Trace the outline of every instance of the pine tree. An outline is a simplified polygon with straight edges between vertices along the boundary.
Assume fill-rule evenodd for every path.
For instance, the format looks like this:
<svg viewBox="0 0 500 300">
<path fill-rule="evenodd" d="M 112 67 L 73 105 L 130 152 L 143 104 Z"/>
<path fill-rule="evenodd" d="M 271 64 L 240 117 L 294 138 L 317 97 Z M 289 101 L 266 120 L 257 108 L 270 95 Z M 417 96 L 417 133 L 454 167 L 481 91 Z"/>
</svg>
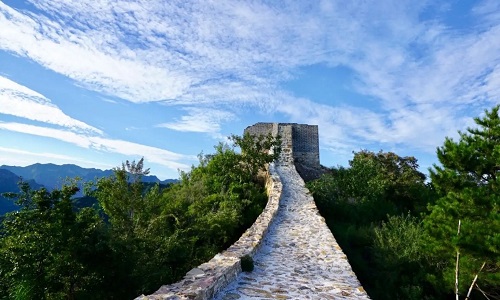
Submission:
<svg viewBox="0 0 500 300">
<path fill-rule="evenodd" d="M 429 247 L 444 262 L 443 273 L 444 281 L 448 288 L 454 288 L 456 277 L 458 277 L 459 294 L 464 295 L 471 284 L 475 275 L 479 273 L 477 284 L 473 284 L 476 289 L 490 295 L 500 294 L 500 216 L 499 212 L 500 194 L 500 119 L 499 114 L 500 104 L 489 111 L 486 109 L 484 117 L 473 118 L 476 124 L 476 128 L 468 128 L 466 132 L 459 132 L 460 137 L 459 142 L 447 137 L 443 146 L 437 149 L 437 153 L 441 166 L 434 165 L 430 172 L 433 185 L 441 197 L 431 209 L 431 213 L 425 220 L 426 228 L 432 237 Z M 457 256 L 459 273 L 457 276 L 455 272 Z"/>
</svg>

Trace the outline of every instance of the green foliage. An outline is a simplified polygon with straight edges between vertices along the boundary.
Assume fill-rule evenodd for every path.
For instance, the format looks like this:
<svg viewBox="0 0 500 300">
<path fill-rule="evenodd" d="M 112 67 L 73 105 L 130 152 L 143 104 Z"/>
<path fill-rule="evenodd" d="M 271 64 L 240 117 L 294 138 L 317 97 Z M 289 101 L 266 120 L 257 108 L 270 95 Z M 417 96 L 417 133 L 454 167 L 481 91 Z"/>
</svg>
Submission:
<svg viewBox="0 0 500 300">
<path fill-rule="evenodd" d="M 382 152 L 375 153 L 364 150 L 353 154 L 354 158 L 349 162 L 350 168 L 341 167 L 332 169 L 330 174 L 325 175 L 315 181 L 308 184 L 319 207 L 323 213 L 338 221 L 345 221 L 359 225 L 368 225 L 373 222 L 379 222 L 386 219 L 386 215 L 396 215 L 410 212 L 417 214 L 424 210 L 427 203 L 432 197 L 432 191 L 425 183 L 425 176 L 419 171 L 417 162 L 414 157 L 401 157 L 391 152 L 386 153 Z"/>
<path fill-rule="evenodd" d="M 233 135 L 229 138 L 233 141 L 234 145 L 240 147 L 241 151 L 240 155 L 242 163 L 239 167 L 240 167 L 244 174 L 247 174 L 255 178 L 265 165 L 275 160 L 279 157 L 281 150 L 281 137 L 273 137 L 270 133 L 267 135 L 252 135 L 247 133 L 243 137 Z"/>
<path fill-rule="evenodd" d="M 242 257 L 241 258 L 241 265 L 242 271 L 247 272 L 252 272 L 254 269 L 254 263 L 253 259 L 250 255 L 246 255 Z"/>
<path fill-rule="evenodd" d="M 162 239 L 155 235 L 158 233 L 152 225 L 157 224 L 158 215 L 161 210 L 161 195 L 159 185 L 148 188 L 142 181 L 142 177 L 150 172 L 143 167 L 143 158 L 138 163 L 126 161 L 121 168 L 115 168 L 112 176 L 100 179 L 95 183 L 94 190 L 88 193 L 97 199 L 104 215 L 109 224 L 107 228 L 110 236 L 109 244 L 112 251 L 114 268 L 116 272 L 115 277 L 126 284 L 121 290 L 126 297 L 137 295 L 142 291 L 152 289 L 150 281 L 154 282 L 169 275 L 168 270 L 160 274 L 154 270 L 154 266 L 164 264 L 164 259 L 160 256 L 170 250 L 172 242 L 169 238 Z"/>
<path fill-rule="evenodd" d="M 332 169 L 330 174 L 324 175 L 319 179 L 308 183 L 308 187 L 311 191 L 321 213 L 325 218 L 336 239 L 348 257 L 352 267 L 365 288 L 373 299 L 424 299 L 434 289 L 427 282 L 426 272 L 432 268 L 426 262 L 427 258 L 422 251 L 424 242 L 425 233 L 418 218 L 425 208 L 428 202 L 433 202 L 434 192 L 430 186 L 425 183 L 425 176 L 419 171 L 416 159 L 412 157 L 401 157 L 393 153 L 361 151 L 354 154 L 354 158 L 349 162 L 349 168 L 340 167 Z"/>
<path fill-rule="evenodd" d="M 402 215 L 398 216 L 390 216 L 387 222 L 382 222 L 381 226 L 374 228 L 374 241 L 373 246 L 374 262 L 374 267 L 377 273 L 375 280 L 377 298 L 400 299 L 419 299 L 430 298 L 431 293 L 436 294 L 428 282 L 427 273 L 432 269 L 427 260 L 428 256 L 424 250 L 427 235 L 420 221 L 415 217 L 408 215 Z M 386 290 L 387 286 L 396 287 L 398 288 Z"/>
<path fill-rule="evenodd" d="M 218 144 L 215 155 L 200 155 L 200 165 L 181 175 L 181 181 L 166 188 L 144 184 L 141 178 L 150 171 L 144 168 L 143 160 L 122 163 L 121 168 L 116 168 L 111 176 L 86 185 L 86 193 L 99 202 L 92 207 L 82 208 L 74 204 L 74 195 L 78 190 L 76 182 L 71 182 L 52 192 L 42 189 L 33 192 L 25 182 L 21 187 L 21 193 L 9 195 L 22 207 L 20 211 L 7 214 L 0 225 L 0 299 L 125 299 L 151 293 L 160 286 L 178 280 L 191 268 L 207 260 L 237 240 L 246 228 L 250 226 L 266 204 L 267 198 L 260 171 L 279 154 L 280 141 L 270 136 L 260 137 L 246 135 L 242 137 L 232 136 L 233 145 Z M 275 153 L 268 153 L 272 147 Z"/>
<path fill-rule="evenodd" d="M 460 294 L 464 295 L 484 261 L 487 265 L 479 275 L 478 283 L 483 291 L 489 294 L 500 294 L 500 235 L 500 215 L 499 211 L 500 195 L 500 127 L 499 106 L 494 107 L 491 111 L 485 111 L 484 117 L 475 118 L 476 127 L 467 129 L 467 132 L 459 132 L 460 138 L 458 142 L 447 137 L 442 147 L 437 148 L 437 153 L 441 166 L 436 165 L 430 170 L 432 183 L 440 197 L 436 204 L 430 207 L 431 213 L 425 220 L 426 228 L 430 234 L 429 248 L 440 260 L 443 265 L 443 276 L 447 289 L 453 290 L 455 277 L 454 271 L 455 265 L 454 259 L 456 251 L 460 252 Z M 457 223 L 461 222 L 460 234 L 457 234 Z"/>
<path fill-rule="evenodd" d="M 378 250 L 377 254 L 384 260 L 386 265 L 393 264 L 397 264 L 399 261 L 418 262 L 424 254 L 420 252 L 424 243 L 426 233 L 421 224 L 416 218 L 409 215 L 406 216 L 402 215 L 400 216 L 390 216 L 387 222 L 382 222 L 381 226 L 374 229 L 374 245 Z"/>
<path fill-rule="evenodd" d="M 416 158 L 412 157 L 401 157 L 391 152 L 385 153 L 381 151 L 377 153 L 366 151 L 362 151 L 355 154 L 353 159 L 350 163 L 352 175 L 356 181 L 353 185 L 352 196 L 358 201 L 379 201 L 383 199 L 389 202 L 393 205 L 393 210 L 399 213 L 405 213 L 409 211 L 417 211 L 425 206 L 427 199 L 421 197 L 426 194 L 427 190 L 424 183 L 425 179 L 425 175 L 418 171 L 418 164 Z"/>
<path fill-rule="evenodd" d="M 11 195 L 21 207 L 20 211 L 8 213 L 3 221 L 0 233 L 0 283 L 0 295 L 7 298 L 18 299 L 52 299 L 67 298 L 71 299 L 100 298 L 106 298 L 102 277 L 105 270 L 108 252 L 105 235 L 103 231 L 103 223 L 95 211 L 89 208 L 75 212 L 70 199 L 78 190 L 75 182 L 71 182 L 60 189 L 49 192 L 44 188 L 33 192 L 25 182 L 20 184 L 21 193 Z"/>
<path fill-rule="evenodd" d="M 354 270 L 373 299 L 445 299 L 454 295 L 456 253 L 459 252 L 459 296 L 465 296 L 476 274 L 478 278 L 472 293 L 472 299 L 495 298 L 500 294 L 500 219 L 499 209 L 500 189 L 500 104 L 475 120 L 477 126 L 460 133 L 460 140 L 456 142 L 449 138 L 436 150 L 441 166 L 435 165 L 430 172 L 432 182 L 426 185 L 424 175 L 417 171 L 417 161 L 410 157 L 400 157 L 392 153 L 375 153 L 364 151 L 356 153 L 348 168 L 338 168 L 309 185 L 320 210 L 349 259 Z M 461 224 L 459 235 L 457 231 L 459 220 Z"/>
<path fill-rule="evenodd" d="M 181 182 L 176 189 L 172 189 L 172 196 L 180 202 L 187 212 L 183 217 L 177 210 L 176 219 L 181 229 L 185 224 L 189 224 L 189 230 L 186 234 L 194 241 L 193 252 L 194 257 L 200 262 L 205 260 L 217 252 L 216 248 L 229 246 L 246 228 L 250 226 L 262 210 L 267 201 L 262 178 L 260 176 L 260 172 L 264 171 L 266 165 L 274 160 L 279 153 L 280 140 L 270 136 L 254 136 L 247 134 L 242 137 L 232 136 L 233 145 L 220 144 L 215 147 L 215 154 L 209 155 L 200 155 L 200 165 L 189 172 L 181 174 Z M 236 152 L 236 147 L 240 147 L 240 153 Z M 274 149 L 274 153 L 269 153 L 268 149 Z"/>
</svg>

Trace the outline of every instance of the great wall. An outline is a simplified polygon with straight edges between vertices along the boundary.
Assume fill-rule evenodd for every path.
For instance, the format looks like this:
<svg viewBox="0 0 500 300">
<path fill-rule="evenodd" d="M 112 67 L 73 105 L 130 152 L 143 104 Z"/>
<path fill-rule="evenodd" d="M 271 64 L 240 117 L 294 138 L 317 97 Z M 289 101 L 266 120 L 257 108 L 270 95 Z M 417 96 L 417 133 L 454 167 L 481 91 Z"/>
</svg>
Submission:
<svg viewBox="0 0 500 300">
<path fill-rule="evenodd" d="M 196 299 L 202 300 L 209 299 L 223 300 L 244 299 L 370 299 L 353 272 L 347 259 L 328 228 L 323 217 L 319 213 L 312 197 L 305 186 L 304 180 L 315 178 L 321 173 L 319 153 L 318 127 L 314 125 L 287 123 L 258 123 L 246 128 L 245 132 L 258 135 L 271 133 L 275 136 L 280 135 L 282 142 L 282 149 L 279 159 L 269 166 L 266 186 L 269 197 L 266 207 L 253 225 L 242 235 L 238 241 L 223 252 L 216 255 L 209 261 L 189 271 L 182 280 L 176 283 L 162 286 L 153 294 L 139 296 L 134 300 L 159 299 L 171 300 Z M 253 258 L 255 267 L 252 272 L 242 272 L 240 258 L 247 255 Z"/>
</svg>

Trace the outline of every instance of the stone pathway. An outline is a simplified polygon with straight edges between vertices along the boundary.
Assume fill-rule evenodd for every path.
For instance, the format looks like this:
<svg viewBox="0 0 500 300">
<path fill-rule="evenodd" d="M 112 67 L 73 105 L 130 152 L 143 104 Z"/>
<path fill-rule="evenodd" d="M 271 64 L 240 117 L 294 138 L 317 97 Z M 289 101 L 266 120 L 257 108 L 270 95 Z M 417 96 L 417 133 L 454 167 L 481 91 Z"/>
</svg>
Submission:
<svg viewBox="0 0 500 300">
<path fill-rule="evenodd" d="M 242 272 L 237 279 L 217 295 L 215 299 L 220 300 L 247 299 L 369 299 L 352 270 L 346 258 L 323 219 L 318 213 L 313 199 L 308 192 L 302 179 L 292 166 L 276 166 L 276 171 L 280 176 L 283 186 L 282 198 L 279 210 L 275 220 L 254 259 L 255 269 L 252 273 Z"/>
</svg>

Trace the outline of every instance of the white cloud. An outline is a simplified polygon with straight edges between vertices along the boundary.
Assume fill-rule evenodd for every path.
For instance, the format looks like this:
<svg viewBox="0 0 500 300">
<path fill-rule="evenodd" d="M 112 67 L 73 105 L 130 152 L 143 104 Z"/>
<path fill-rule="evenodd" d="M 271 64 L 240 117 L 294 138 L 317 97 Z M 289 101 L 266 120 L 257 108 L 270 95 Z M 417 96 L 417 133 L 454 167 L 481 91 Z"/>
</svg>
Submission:
<svg viewBox="0 0 500 300">
<path fill-rule="evenodd" d="M 0 161 L 0 164 L 12 165 L 17 166 L 25 166 L 37 163 L 54 163 L 67 164 L 65 163 L 77 164 L 80 166 L 89 168 L 112 169 L 114 165 L 103 164 L 90 161 L 73 156 L 64 155 L 46 152 L 35 152 L 17 149 L 14 148 L 0 147 L 0 153 L 4 153 L 6 155 L 0 155 L 0 157 L 8 157 L 8 160 Z"/>
<path fill-rule="evenodd" d="M 114 35 L 120 32 L 105 33 L 105 28 L 101 28 L 102 32 L 88 29 L 84 33 L 78 28 L 66 28 L 61 24 L 42 15 L 29 15 L 21 13 L 0 2 L 0 48 L 29 58 L 48 68 L 75 80 L 82 85 L 98 91 L 124 98 L 133 102 L 153 101 L 178 97 L 190 83 L 190 79 L 183 74 L 157 66 L 141 60 L 130 58 L 126 55 L 132 50 L 112 48 L 115 41 L 119 47 L 118 37 Z M 120 50 L 125 51 L 117 55 Z"/>
<path fill-rule="evenodd" d="M 61 126 L 63 128 L 52 128 L 12 122 L 0 122 L 0 129 L 26 134 L 35 135 L 60 140 L 82 148 L 121 154 L 125 156 L 144 156 L 146 161 L 159 164 L 172 170 L 189 169 L 189 165 L 180 161 L 195 161 L 195 157 L 180 154 L 154 147 L 116 139 L 105 138 L 102 131 L 80 121 L 74 119 L 65 114 L 46 97 L 26 87 L 16 83 L 0 75 L 0 114 L 7 114 L 35 121 Z M 30 157 L 36 156 L 42 159 L 50 159 L 60 161 L 76 161 L 83 165 L 91 165 L 93 164 L 75 157 L 70 158 L 56 154 L 44 153 L 37 154 L 32 152 L 21 153 L 19 149 L 18 154 Z M 0 148 L 4 152 L 9 152 L 4 148 Z"/>
<path fill-rule="evenodd" d="M 500 3 L 495 0 L 486 0 L 479 3 L 472 9 L 472 13 L 481 18 L 482 22 L 481 23 L 482 26 L 487 27 L 492 25 L 497 25 L 500 21 Z"/>
<path fill-rule="evenodd" d="M 188 115 L 181 116 L 181 119 L 173 122 L 158 124 L 157 127 L 162 127 L 184 132 L 199 132 L 217 134 L 220 132 L 220 123 L 229 121 L 235 117 L 233 113 L 209 108 L 202 108 L 190 107 L 185 109 L 188 113 Z"/>
<path fill-rule="evenodd" d="M 174 130 L 215 133 L 222 124 L 238 118 L 236 113 L 221 113 L 224 108 L 231 112 L 231 105 L 248 107 L 270 113 L 280 112 L 293 121 L 320 124 L 324 144 L 337 150 L 376 142 L 391 146 L 395 144 L 432 151 L 443 138 L 464 126 L 466 120 L 492 104 L 498 103 L 500 94 L 500 20 L 497 0 L 482 1 L 470 12 L 475 21 L 466 31 L 444 23 L 440 18 L 426 15 L 431 11 L 434 15 L 447 14 L 439 5 L 424 1 L 359 1 L 283 2 L 235 1 L 195 2 L 151 0 L 124 1 L 116 0 L 98 0 L 91 3 L 78 0 L 31 0 L 44 13 L 17 11 L 0 2 L 0 48 L 33 60 L 45 67 L 69 77 L 85 87 L 135 102 L 162 101 L 167 104 L 190 106 L 187 115 L 161 125 Z M 295 97 L 280 87 L 282 83 L 297 75 L 299 68 L 321 63 L 330 67 L 342 66 L 354 73 L 354 92 L 371 97 L 373 103 L 350 104 L 348 99 L 340 99 L 334 104 L 317 103 L 309 99 Z M 217 107 L 218 108 L 202 115 L 203 107 Z"/>
<path fill-rule="evenodd" d="M 43 127 L 24 124 L 11 122 L 0 122 L 0 129 L 21 133 L 51 138 L 66 142 L 82 148 L 91 149 L 107 152 L 117 153 L 129 156 L 142 156 L 148 161 L 162 165 L 170 169 L 175 170 L 180 169 L 185 170 L 191 166 L 178 161 L 184 160 L 193 161 L 197 159 L 192 156 L 183 155 L 166 150 L 158 148 L 126 141 L 113 139 L 109 139 L 98 136 L 90 136 L 64 130 Z"/>
<path fill-rule="evenodd" d="M 305 3 L 294 3 L 273 5 L 256 2 L 220 1 L 213 3 L 198 2 L 193 4 L 182 1 L 97 1 L 90 4 L 75 0 L 30 1 L 51 16 L 51 20 L 41 14 L 18 12 L 0 3 L 2 34 L 1 47 L 32 59 L 49 68 L 66 75 L 93 89 L 106 92 L 135 102 L 163 100 L 176 104 L 207 102 L 214 103 L 234 101 L 256 104 L 263 101 L 258 92 L 266 89 L 265 100 L 272 100 L 269 91 L 288 78 L 296 68 L 317 63 L 326 63 L 332 66 L 342 64 L 356 71 L 363 92 L 379 97 L 385 102 L 408 101 L 402 97 L 418 99 L 420 94 L 407 94 L 405 83 L 430 77 L 435 79 L 436 85 L 425 84 L 421 90 L 434 97 L 435 86 L 442 86 L 443 74 L 454 76 L 447 84 L 445 92 L 455 87 L 465 74 L 476 75 L 483 72 L 484 63 L 497 56 L 498 43 L 495 38 L 498 34 L 494 27 L 484 31 L 457 35 L 436 22 L 422 22 L 418 16 L 430 5 L 424 2 L 404 1 L 390 1 L 371 3 L 324 1 L 318 6 Z M 476 69 L 460 70 L 462 48 L 476 60 Z M 483 49 L 482 54 L 468 48 L 476 39 L 478 50 Z M 486 15 L 491 4 L 476 10 Z M 236 93 L 240 86 L 251 94 Z M 423 50 L 421 55 L 414 54 L 415 47 Z M 440 56 L 446 59 L 449 65 L 443 65 Z M 234 88 L 235 93 L 222 92 Z"/>
<path fill-rule="evenodd" d="M 90 5 L 80 1 L 31 1 L 46 13 L 37 14 L 14 10 L 0 2 L 0 27 L 9 29 L 0 33 L 0 47 L 31 59 L 48 68 L 72 78 L 85 87 L 104 92 L 135 102 L 163 100 L 171 103 L 196 104 L 203 100 L 212 103 L 239 101 L 254 104 L 261 102 L 262 98 L 253 96 L 264 89 L 275 88 L 275 84 L 290 76 L 288 68 L 321 61 L 323 50 L 315 45 L 315 37 L 321 38 L 320 25 L 313 14 L 302 14 L 302 7 L 274 7 L 259 3 L 226 2 L 187 4 L 182 1 L 165 3 L 161 1 L 99 1 Z M 248 86 L 255 86 L 251 94 L 237 93 L 245 86 L 244 90 L 249 91 Z M 218 98 L 208 98 L 205 94 L 209 88 Z M 301 18 L 301 26 L 297 26 L 296 16 Z M 236 93 L 223 92 L 229 88 Z M 289 47 L 291 38 L 293 47 Z M 266 97 L 267 102 L 273 98 Z"/>
<path fill-rule="evenodd" d="M 95 134 L 102 134 L 102 131 L 83 122 L 76 120 L 65 114 L 58 107 L 51 103 L 49 99 L 38 93 L 28 88 L 10 80 L 4 77 L 0 76 L 0 114 L 6 114 L 24 118 L 31 120 L 57 125 L 68 128 L 75 131 L 87 132 L 91 132 Z"/>
</svg>

